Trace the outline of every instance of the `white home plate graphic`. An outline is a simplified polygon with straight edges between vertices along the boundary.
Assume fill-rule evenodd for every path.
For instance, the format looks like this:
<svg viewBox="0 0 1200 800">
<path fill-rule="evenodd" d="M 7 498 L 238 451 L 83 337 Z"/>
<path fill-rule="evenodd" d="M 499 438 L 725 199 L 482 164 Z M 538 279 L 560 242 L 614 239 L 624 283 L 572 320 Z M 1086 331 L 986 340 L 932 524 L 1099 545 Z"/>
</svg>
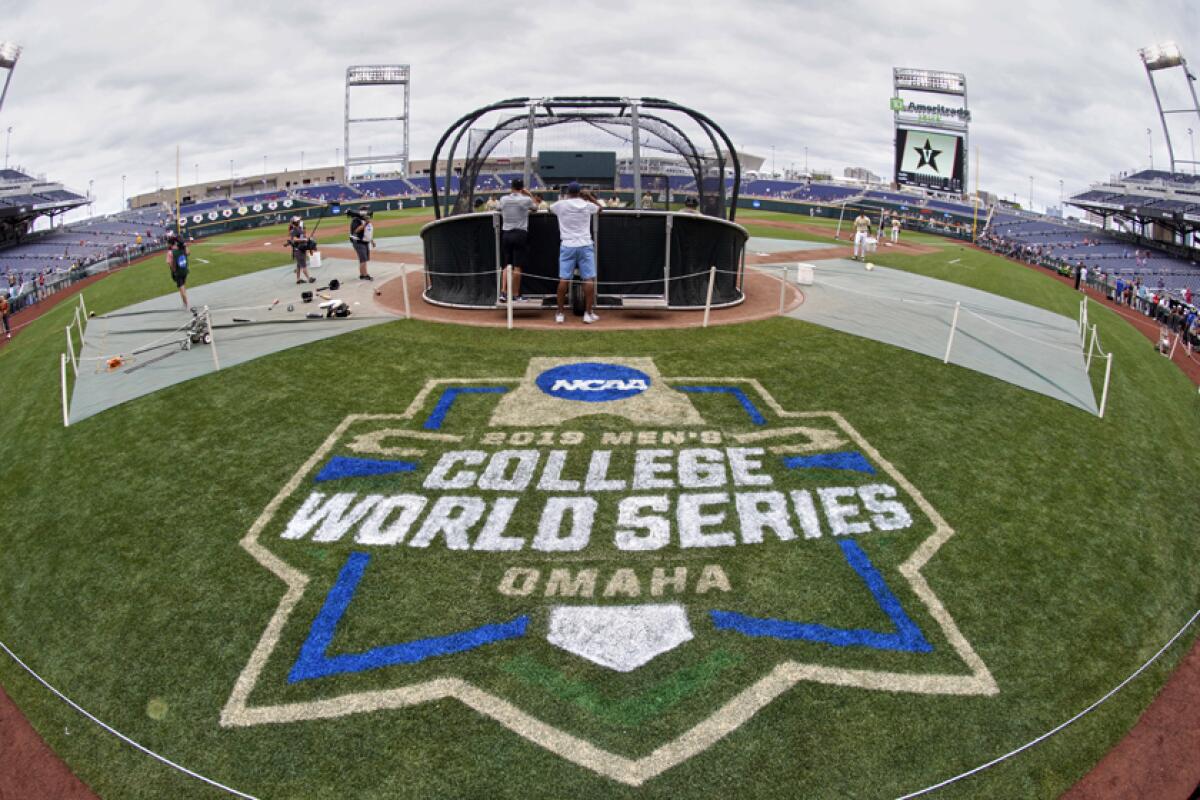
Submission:
<svg viewBox="0 0 1200 800">
<path fill-rule="evenodd" d="M 678 604 L 654 604 L 616 607 L 594 606 L 559 606 L 552 609 L 547 639 L 551 644 L 602 666 L 621 672 L 629 672 L 692 639 L 693 635 L 684 607 Z"/>
</svg>

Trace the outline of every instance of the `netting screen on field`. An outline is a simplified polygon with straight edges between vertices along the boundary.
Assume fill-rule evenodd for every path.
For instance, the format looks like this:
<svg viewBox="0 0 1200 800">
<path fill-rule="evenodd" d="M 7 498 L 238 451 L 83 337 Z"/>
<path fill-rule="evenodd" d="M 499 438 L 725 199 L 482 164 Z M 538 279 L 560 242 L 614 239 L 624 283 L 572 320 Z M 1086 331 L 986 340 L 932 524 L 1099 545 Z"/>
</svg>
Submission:
<svg viewBox="0 0 1200 800">
<path fill-rule="evenodd" d="M 928 131 L 914 128 L 896 128 L 895 180 L 898 184 L 915 186 L 942 191 L 959 192 L 963 190 L 964 157 L 963 136 L 948 133 Z"/>
</svg>

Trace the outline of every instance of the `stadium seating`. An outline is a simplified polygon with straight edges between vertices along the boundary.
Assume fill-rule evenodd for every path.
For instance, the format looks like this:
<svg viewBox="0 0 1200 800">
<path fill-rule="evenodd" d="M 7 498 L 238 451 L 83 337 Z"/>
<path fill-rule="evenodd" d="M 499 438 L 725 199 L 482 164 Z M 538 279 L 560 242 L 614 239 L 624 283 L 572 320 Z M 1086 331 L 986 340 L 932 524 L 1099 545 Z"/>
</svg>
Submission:
<svg viewBox="0 0 1200 800">
<path fill-rule="evenodd" d="M 352 186 L 361 196 L 376 197 L 400 197 L 419 194 L 428 193 L 428 179 L 424 178 L 424 187 L 413 184 L 419 179 L 394 179 L 380 179 L 354 182 Z"/>
<path fill-rule="evenodd" d="M 1160 181 L 1168 183 L 1187 184 L 1200 184 L 1200 175 L 1181 173 L 1175 173 L 1159 170 L 1144 170 L 1124 177 L 1123 181 L 1136 182 L 1143 182 Z"/>
<path fill-rule="evenodd" d="M 1200 291 L 1200 264 L 1139 244 L 1132 244 L 1095 228 L 1073 225 L 1047 218 L 1032 218 L 997 212 L 987 232 L 1012 249 L 1012 254 L 1042 262 L 1061 262 L 1073 266 L 1081 265 L 1100 270 L 1107 275 L 1141 276 L 1148 285 L 1179 293 L 1186 285 Z"/>
<path fill-rule="evenodd" d="M 361 198 L 363 193 L 353 187 L 335 183 L 300 187 L 293 192 L 296 196 L 319 202 L 341 202 Z"/>
</svg>

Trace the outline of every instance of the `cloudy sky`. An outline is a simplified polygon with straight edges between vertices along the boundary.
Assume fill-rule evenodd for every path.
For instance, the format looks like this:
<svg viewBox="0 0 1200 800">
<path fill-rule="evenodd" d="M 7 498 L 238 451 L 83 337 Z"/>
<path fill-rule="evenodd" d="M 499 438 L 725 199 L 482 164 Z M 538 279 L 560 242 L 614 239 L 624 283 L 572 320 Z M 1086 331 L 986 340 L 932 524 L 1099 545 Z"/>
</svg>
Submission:
<svg viewBox="0 0 1200 800">
<path fill-rule="evenodd" d="M 778 170 L 807 160 L 813 169 L 864 166 L 889 176 L 892 162 L 891 67 L 908 66 L 964 72 L 972 111 L 971 146 L 979 148 L 981 187 L 1027 202 L 1031 175 L 1035 206 L 1057 203 L 1060 179 L 1069 193 L 1118 171 L 1149 167 L 1167 164 L 1166 146 L 1137 49 L 1173 39 L 1200 71 L 1200 2 L 1185 0 L 972 3 L 941 0 L 829 3 L 752 1 L 510 3 L 420 2 L 210 2 L 194 3 L 5 0 L 0 37 L 25 47 L 0 118 L 0 136 L 12 126 L 10 162 L 84 192 L 93 180 L 97 213 L 119 208 L 124 174 L 128 195 L 154 188 L 156 169 L 164 186 L 174 183 L 176 145 L 182 149 L 183 180 L 227 178 L 231 159 L 238 175 L 285 168 L 333 163 L 342 138 L 345 67 L 351 64 L 408 63 L 412 67 L 411 156 L 427 159 L 442 131 L 462 113 L 505 97 L 589 94 L 666 97 L 704 112 L 724 128 L 739 148 L 775 159 Z M 1188 125 L 1200 136 L 1199 121 L 1181 126 L 1175 156 L 1189 159 Z M 1170 81 L 1182 98 L 1182 73 L 1175 69 Z"/>
</svg>

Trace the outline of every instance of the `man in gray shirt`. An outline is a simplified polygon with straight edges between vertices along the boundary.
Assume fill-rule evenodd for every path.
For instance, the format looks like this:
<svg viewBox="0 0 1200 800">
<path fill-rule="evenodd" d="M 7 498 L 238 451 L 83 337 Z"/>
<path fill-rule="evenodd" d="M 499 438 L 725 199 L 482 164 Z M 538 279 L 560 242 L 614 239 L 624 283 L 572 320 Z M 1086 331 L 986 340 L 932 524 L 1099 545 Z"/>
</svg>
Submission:
<svg viewBox="0 0 1200 800">
<path fill-rule="evenodd" d="M 526 264 L 528 248 L 528 224 L 529 214 L 537 208 L 538 202 L 524 187 L 523 181 L 519 178 L 511 180 L 511 193 L 501 198 L 498 204 L 502 219 L 501 248 L 502 264 L 511 270 L 511 286 L 514 297 L 512 302 L 521 302 L 525 300 L 520 291 L 521 271 Z M 501 303 L 507 300 L 503 291 L 499 294 Z"/>
</svg>

